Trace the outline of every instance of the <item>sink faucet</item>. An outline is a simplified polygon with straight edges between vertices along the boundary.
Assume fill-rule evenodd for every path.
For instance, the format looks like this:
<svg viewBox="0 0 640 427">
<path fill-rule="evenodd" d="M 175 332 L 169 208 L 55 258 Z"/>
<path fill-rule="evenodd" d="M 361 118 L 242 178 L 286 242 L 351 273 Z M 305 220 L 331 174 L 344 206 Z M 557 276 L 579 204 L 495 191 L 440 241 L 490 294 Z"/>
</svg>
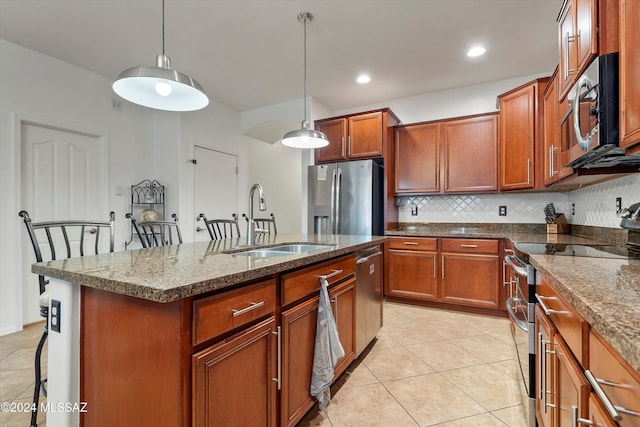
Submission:
<svg viewBox="0 0 640 427">
<path fill-rule="evenodd" d="M 259 209 L 262 211 L 266 210 L 266 206 L 263 188 L 260 184 L 254 184 L 251 188 L 249 196 L 249 212 L 247 230 L 247 245 L 253 245 L 255 241 L 255 228 L 253 222 L 254 218 L 253 203 L 253 199 L 255 191 L 257 190 L 259 194 Z"/>
</svg>

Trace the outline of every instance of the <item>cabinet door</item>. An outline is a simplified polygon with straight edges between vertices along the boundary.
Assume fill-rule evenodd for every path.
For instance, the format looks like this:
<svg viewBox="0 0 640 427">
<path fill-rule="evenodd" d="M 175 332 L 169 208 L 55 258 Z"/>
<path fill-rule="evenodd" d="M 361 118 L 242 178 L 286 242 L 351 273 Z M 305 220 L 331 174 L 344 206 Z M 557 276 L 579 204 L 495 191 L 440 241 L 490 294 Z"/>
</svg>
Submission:
<svg viewBox="0 0 640 427">
<path fill-rule="evenodd" d="M 531 84 L 500 98 L 500 190 L 509 190 L 530 189 L 534 187 L 534 173 L 535 169 L 534 158 L 534 147 L 537 130 L 536 125 L 536 92 L 538 88 L 536 84 Z"/>
<path fill-rule="evenodd" d="M 498 255 L 459 254 L 453 253 L 442 253 L 441 258 L 441 291 L 442 301 L 448 303 L 495 309 L 499 308 L 499 288 L 500 264 Z"/>
<path fill-rule="evenodd" d="M 560 116 L 560 111 L 565 111 L 560 106 L 558 99 L 558 69 L 557 67 L 544 93 L 543 124 L 544 152 L 543 150 L 544 176 L 544 184 L 549 185 L 561 179 L 573 174 L 573 168 L 563 166 L 565 164 L 561 139 Z"/>
<path fill-rule="evenodd" d="M 564 427 L 567 426 L 577 425 L 574 421 L 575 416 L 586 419 L 588 416 L 588 400 L 590 392 L 590 387 L 582 372 L 582 370 L 573 357 L 568 347 L 560 336 L 555 336 L 554 342 L 556 377 L 556 425 Z"/>
<path fill-rule="evenodd" d="M 555 380 L 553 348 L 554 348 L 555 330 L 549 320 L 544 314 L 539 305 L 536 305 L 535 319 L 536 329 L 535 373 L 536 373 L 535 391 L 536 407 L 536 417 L 540 427 L 555 427 Z"/>
<path fill-rule="evenodd" d="M 193 426 L 224 426 L 237 425 L 274 426 L 276 422 L 276 367 L 277 336 L 275 332 L 275 318 L 271 318 L 232 337 L 197 353 L 192 357 L 193 385 Z"/>
<path fill-rule="evenodd" d="M 377 113 L 364 114 L 353 116 L 348 118 L 348 128 L 347 157 L 351 159 L 362 158 L 383 157 L 383 112 L 375 112 Z"/>
<path fill-rule="evenodd" d="M 616 427 L 619 425 L 611 419 L 606 410 L 598 399 L 594 393 L 591 393 L 589 400 L 589 420 L 592 424 L 586 423 L 579 423 L 583 425 L 586 424 L 597 427 Z"/>
<path fill-rule="evenodd" d="M 436 251 L 419 251 L 389 250 L 388 264 L 389 272 L 386 294 L 388 295 L 412 299 L 425 300 L 437 300 L 438 296 L 437 292 Z"/>
<path fill-rule="evenodd" d="M 329 140 L 329 144 L 327 147 L 316 149 L 315 153 L 316 159 L 316 163 L 320 163 L 333 161 L 346 160 L 346 144 L 345 144 L 347 136 L 347 120 L 343 118 L 338 119 L 328 120 L 316 124 L 316 129 L 326 135 Z"/>
<path fill-rule="evenodd" d="M 294 426 L 317 401 L 310 394 L 310 385 L 312 369 L 319 297 L 314 297 L 282 313 L 282 377 L 280 413 L 281 418 L 280 425 Z"/>
<path fill-rule="evenodd" d="M 332 304 L 332 310 L 337 326 L 340 341 L 346 355 L 339 360 L 334 370 L 334 380 L 344 371 L 355 358 L 355 326 L 356 280 L 353 278 L 333 288 L 329 292 L 329 297 Z"/>
<path fill-rule="evenodd" d="M 620 146 L 629 147 L 640 142 L 640 80 L 637 73 L 640 68 L 640 53 L 638 49 L 640 42 L 640 4 L 637 0 L 620 0 L 620 119 L 620 131 L 621 139 Z"/>
<path fill-rule="evenodd" d="M 444 192 L 473 192 L 494 191 L 498 190 L 498 160 L 497 115 L 493 114 L 473 118 L 449 121 L 443 123 L 444 164 L 445 172 Z"/>
<path fill-rule="evenodd" d="M 560 55 L 559 62 L 559 67 L 560 99 L 564 98 L 569 91 L 574 80 L 575 74 L 576 54 L 577 56 L 574 34 L 574 15 L 573 2 L 576 0 L 567 0 L 558 22 L 559 38 L 559 51 Z"/>
<path fill-rule="evenodd" d="M 397 194 L 408 193 L 431 193 L 440 191 L 440 152 L 439 148 L 440 128 L 439 123 L 427 124 L 403 127 L 396 130 L 395 143 L 395 190 Z"/>
<path fill-rule="evenodd" d="M 582 74 L 582 70 L 586 68 L 597 54 L 597 18 L 596 14 L 597 10 L 597 0 L 575 0 L 575 32 L 574 32 L 576 48 L 576 62 L 575 67 L 578 75 Z"/>
</svg>

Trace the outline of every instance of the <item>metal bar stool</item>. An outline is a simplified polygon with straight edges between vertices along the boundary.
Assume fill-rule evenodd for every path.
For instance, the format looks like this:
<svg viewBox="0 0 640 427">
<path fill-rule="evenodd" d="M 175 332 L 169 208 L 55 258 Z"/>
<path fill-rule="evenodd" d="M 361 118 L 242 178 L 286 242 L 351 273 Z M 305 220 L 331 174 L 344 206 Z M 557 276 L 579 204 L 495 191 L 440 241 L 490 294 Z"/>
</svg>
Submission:
<svg viewBox="0 0 640 427">
<path fill-rule="evenodd" d="M 107 245 L 104 239 L 108 236 L 108 252 L 114 252 L 115 220 L 115 215 L 113 211 L 109 213 L 109 221 L 76 220 L 60 221 L 32 222 L 28 213 L 23 210 L 18 213 L 23 220 L 34 251 L 37 262 L 80 256 L 84 256 L 86 252 L 96 254 L 107 251 Z M 49 310 L 50 300 L 47 288 L 49 281 L 45 276 L 39 275 L 39 299 L 40 315 L 46 319 L 44 330 L 36 349 L 35 358 L 35 381 L 31 420 L 30 426 L 36 427 L 40 394 L 40 389 L 46 397 L 46 379 L 42 379 L 41 362 L 42 350 L 48 335 L 49 323 Z M 104 236 L 102 241 L 100 236 Z"/>
<path fill-rule="evenodd" d="M 208 220 L 203 212 L 197 218 L 198 222 L 201 218 L 204 222 L 211 238 L 211 240 L 215 240 L 240 237 L 240 230 L 236 213 L 232 214 L 232 219 L 214 219 Z"/>
<path fill-rule="evenodd" d="M 174 245 L 174 237 L 176 240 L 175 244 L 179 244 L 183 243 L 177 216 L 174 212 L 171 217 L 174 219 L 171 221 L 162 220 L 138 222 L 131 213 L 127 213 L 126 218 L 130 219 L 134 229 L 144 249 L 145 248 L 159 246 Z"/>
<path fill-rule="evenodd" d="M 271 213 L 269 218 L 253 218 L 253 226 L 256 234 L 271 234 L 273 228 L 273 234 L 277 234 L 277 231 L 275 217 L 273 213 Z M 247 215 L 243 213 L 242 217 L 243 216 L 248 224 L 249 220 Z"/>
</svg>

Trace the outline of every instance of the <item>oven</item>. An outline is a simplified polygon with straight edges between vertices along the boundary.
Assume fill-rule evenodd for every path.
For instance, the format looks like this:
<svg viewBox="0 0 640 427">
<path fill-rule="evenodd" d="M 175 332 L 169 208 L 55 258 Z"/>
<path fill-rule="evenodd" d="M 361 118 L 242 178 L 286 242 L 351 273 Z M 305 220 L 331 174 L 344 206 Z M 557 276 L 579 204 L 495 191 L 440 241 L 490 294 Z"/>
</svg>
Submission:
<svg viewBox="0 0 640 427">
<path fill-rule="evenodd" d="M 506 248 L 503 267 L 504 279 L 504 284 L 506 288 L 506 307 L 510 321 L 510 326 L 517 354 L 517 358 L 521 376 L 521 388 L 524 407 L 527 414 L 527 427 L 536 427 L 535 410 L 535 269 L 522 257 L 518 257 L 513 248 Z"/>
</svg>

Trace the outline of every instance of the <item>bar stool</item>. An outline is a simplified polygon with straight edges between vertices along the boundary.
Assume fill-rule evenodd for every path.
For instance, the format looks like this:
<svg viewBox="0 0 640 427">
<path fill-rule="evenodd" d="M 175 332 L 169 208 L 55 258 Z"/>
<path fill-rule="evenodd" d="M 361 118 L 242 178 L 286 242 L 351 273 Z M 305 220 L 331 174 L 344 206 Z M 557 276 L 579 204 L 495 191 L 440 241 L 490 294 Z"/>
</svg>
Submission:
<svg viewBox="0 0 640 427">
<path fill-rule="evenodd" d="M 257 234 L 272 234 L 271 231 L 273 228 L 273 234 L 277 234 L 277 231 L 275 217 L 273 213 L 271 213 L 269 218 L 253 218 L 253 225 L 254 229 Z M 247 215 L 243 213 L 242 217 L 243 216 L 248 224 L 249 220 Z"/>
<path fill-rule="evenodd" d="M 203 212 L 197 218 L 198 222 L 201 218 L 204 222 L 211 238 L 211 240 L 215 240 L 240 237 L 240 230 L 236 213 L 232 214 L 232 219 L 214 219 L 208 220 Z"/>
<path fill-rule="evenodd" d="M 75 220 L 59 221 L 33 222 L 27 212 L 23 210 L 18 213 L 23 220 L 35 254 L 36 261 L 40 262 L 86 255 L 85 251 L 97 254 L 101 252 L 106 252 L 107 245 L 105 240 L 108 236 L 108 252 L 114 252 L 115 220 L 115 215 L 113 211 L 109 213 L 109 221 Z M 47 287 L 49 280 L 45 276 L 39 275 L 39 299 L 40 315 L 46 319 L 44 330 L 36 349 L 35 358 L 35 381 L 31 421 L 31 427 L 37 426 L 37 419 L 40 391 L 46 396 L 46 379 L 42 379 L 41 364 L 42 350 L 48 335 L 50 298 Z M 85 247 L 87 242 L 94 248 Z M 104 236 L 101 241 L 100 236 Z"/>
<path fill-rule="evenodd" d="M 124 216 L 131 220 L 133 227 L 144 249 L 145 248 L 160 246 L 173 245 L 176 238 L 176 244 L 182 244 L 183 242 L 177 216 L 174 212 L 171 216 L 174 220 L 162 220 L 138 222 L 132 213 L 128 213 Z"/>
</svg>

